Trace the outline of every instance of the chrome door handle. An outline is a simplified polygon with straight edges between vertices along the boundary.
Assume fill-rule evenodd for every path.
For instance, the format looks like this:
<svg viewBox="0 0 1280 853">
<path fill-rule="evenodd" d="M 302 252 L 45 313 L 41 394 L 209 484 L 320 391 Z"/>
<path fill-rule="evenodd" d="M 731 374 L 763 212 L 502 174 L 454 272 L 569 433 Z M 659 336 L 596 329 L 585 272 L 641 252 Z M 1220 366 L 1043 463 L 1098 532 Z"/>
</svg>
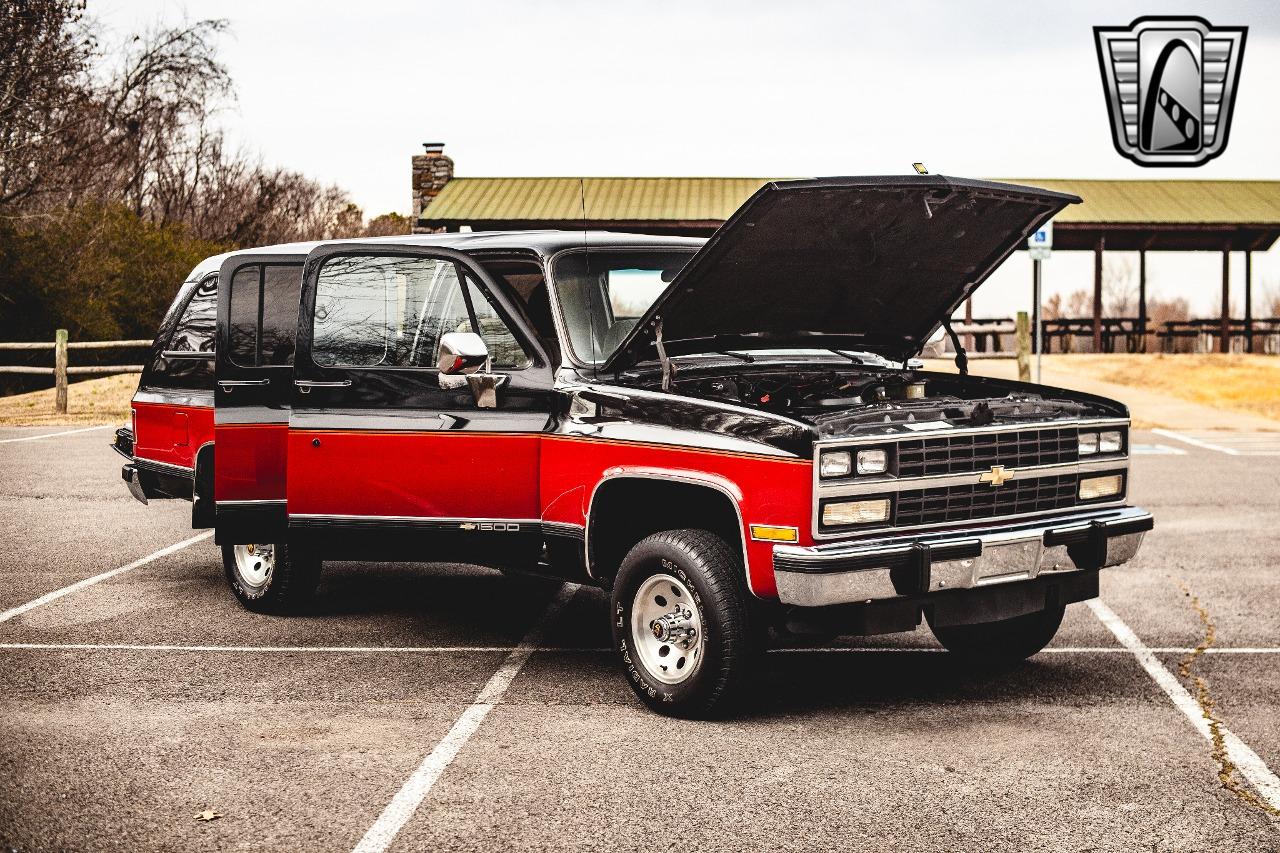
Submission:
<svg viewBox="0 0 1280 853">
<path fill-rule="evenodd" d="M 256 380 L 218 380 L 218 385 L 225 390 L 229 392 L 236 387 L 259 387 L 269 385 L 270 379 L 258 379 Z"/>
<path fill-rule="evenodd" d="M 311 389 L 316 387 L 327 388 L 348 387 L 352 384 L 350 380 L 326 381 L 295 379 L 294 383 L 299 389 L 300 393 L 310 393 Z"/>
</svg>

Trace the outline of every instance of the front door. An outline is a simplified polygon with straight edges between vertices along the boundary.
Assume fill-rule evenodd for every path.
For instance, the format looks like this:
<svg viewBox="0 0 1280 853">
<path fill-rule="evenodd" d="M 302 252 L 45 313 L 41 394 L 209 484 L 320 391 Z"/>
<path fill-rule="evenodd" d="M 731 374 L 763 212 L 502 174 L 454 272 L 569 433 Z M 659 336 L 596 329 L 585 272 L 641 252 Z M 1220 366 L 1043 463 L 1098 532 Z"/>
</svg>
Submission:
<svg viewBox="0 0 1280 853">
<path fill-rule="evenodd" d="M 240 254 L 227 259 L 220 272 L 215 403 L 215 440 L 214 489 L 218 543 L 281 542 L 286 530 L 286 464 L 289 402 L 292 389 L 294 352 L 303 256 Z"/>
<path fill-rule="evenodd" d="M 361 559 L 461 559 L 478 563 L 529 558 L 539 545 L 539 437 L 549 424 L 552 375 L 546 354 L 521 321 L 511 297 L 462 254 L 445 250 L 377 250 L 351 245 L 322 247 L 309 255 L 302 302 L 289 432 L 287 493 L 290 533 L 327 543 L 326 555 Z M 486 340 L 493 372 L 504 376 L 494 408 L 480 408 L 470 386 L 443 387 L 436 364 L 442 334 L 473 330 Z"/>
</svg>

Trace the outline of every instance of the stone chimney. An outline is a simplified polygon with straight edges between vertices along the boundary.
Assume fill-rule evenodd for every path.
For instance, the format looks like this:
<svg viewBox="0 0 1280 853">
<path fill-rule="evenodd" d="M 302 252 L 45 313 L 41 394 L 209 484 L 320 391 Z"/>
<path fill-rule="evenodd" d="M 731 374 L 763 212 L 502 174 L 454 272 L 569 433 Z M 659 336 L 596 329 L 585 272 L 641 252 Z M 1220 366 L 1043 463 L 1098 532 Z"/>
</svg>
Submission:
<svg viewBox="0 0 1280 853">
<path fill-rule="evenodd" d="M 412 156 L 413 232 L 418 233 L 429 233 L 437 229 L 418 226 L 418 221 L 432 201 L 452 178 L 454 173 L 454 161 L 443 152 L 444 143 L 427 142 L 423 143 L 424 153 Z"/>
</svg>

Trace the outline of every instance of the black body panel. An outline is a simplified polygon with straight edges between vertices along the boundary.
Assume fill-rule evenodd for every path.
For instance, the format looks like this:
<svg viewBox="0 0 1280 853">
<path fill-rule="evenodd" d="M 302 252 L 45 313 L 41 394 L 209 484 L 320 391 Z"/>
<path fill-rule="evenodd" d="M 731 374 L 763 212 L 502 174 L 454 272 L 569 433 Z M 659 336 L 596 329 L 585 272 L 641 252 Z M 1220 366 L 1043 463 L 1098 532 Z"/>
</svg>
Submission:
<svg viewBox="0 0 1280 853">
<path fill-rule="evenodd" d="M 289 423 L 297 429 L 364 429 L 515 431 L 542 430 L 547 424 L 553 379 L 545 349 L 518 319 L 521 313 L 497 284 L 464 253 L 444 248 L 422 248 L 338 243 L 315 249 L 306 261 L 297 342 L 296 382 L 348 382 L 344 385 L 315 388 L 304 395 L 292 390 L 293 407 Z M 452 261 L 464 267 L 478 281 L 534 361 L 530 367 L 510 373 L 500 393 L 501 406 L 494 410 L 478 410 L 470 388 L 442 389 L 435 366 L 401 367 L 321 366 L 312 357 L 317 278 L 324 261 L 339 256 L 426 258 Z"/>
</svg>

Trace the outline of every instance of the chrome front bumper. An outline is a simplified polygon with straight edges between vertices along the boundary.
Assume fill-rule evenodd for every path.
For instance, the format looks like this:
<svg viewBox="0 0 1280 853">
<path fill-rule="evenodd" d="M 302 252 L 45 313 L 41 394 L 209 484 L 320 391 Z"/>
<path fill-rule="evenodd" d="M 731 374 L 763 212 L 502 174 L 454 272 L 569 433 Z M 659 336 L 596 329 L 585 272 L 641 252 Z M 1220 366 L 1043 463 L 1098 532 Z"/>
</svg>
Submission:
<svg viewBox="0 0 1280 853">
<path fill-rule="evenodd" d="M 803 547 L 780 545 L 774 548 L 774 570 L 780 600 L 786 604 L 808 607 L 889 600 L 912 595 L 1025 581 L 1058 573 L 1085 571 L 1122 564 L 1135 556 L 1145 533 L 1154 527 L 1151 514 L 1134 506 L 1075 513 L 1045 520 L 956 531 L 945 531 Z"/>
</svg>

